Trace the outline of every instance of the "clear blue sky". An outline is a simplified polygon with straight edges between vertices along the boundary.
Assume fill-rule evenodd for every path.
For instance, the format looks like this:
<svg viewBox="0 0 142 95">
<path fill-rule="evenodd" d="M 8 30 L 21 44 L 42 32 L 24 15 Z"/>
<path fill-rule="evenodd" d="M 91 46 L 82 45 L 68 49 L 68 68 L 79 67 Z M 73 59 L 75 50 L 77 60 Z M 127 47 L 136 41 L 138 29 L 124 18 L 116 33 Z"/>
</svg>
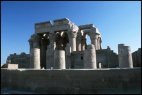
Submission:
<svg viewBox="0 0 142 95">
<path fill-rule="evenodd" d="M 28 40 L 30 37 L 34 32 L 34 23 L 51 20 L 68 17 L 66 18 L 68 18 L 73 22 L 78 25 L 85 24 L 93 23 L 94 25 L 98 27 L 102 35 L 102 48 L 106 48 L 108 46 L 117 53 L 118 45 L 119 43 L 123 43 L 131 47 L 132 52 L 136 50 L 141 47 L 141 6 L 140 1 L 120 1 L 114 2 L 102 1 L 98 2 L 94 1 L 84 1 L 72 2 L 74 1 L 60 2 L 62 1 L 56 2 L 43 1 L 41 2 L 29 2 L 25 1 L 19 2 L 16 1 L 10 2 L 3 1 L 1 5 L 2 5 L 1 10 L 1 63 L 5 63 L 6 59 L 9 54 L 16 53 L 20 54 L 18 53 L 24 52 L 29 53 L 29 45 Z"/>
</svg>

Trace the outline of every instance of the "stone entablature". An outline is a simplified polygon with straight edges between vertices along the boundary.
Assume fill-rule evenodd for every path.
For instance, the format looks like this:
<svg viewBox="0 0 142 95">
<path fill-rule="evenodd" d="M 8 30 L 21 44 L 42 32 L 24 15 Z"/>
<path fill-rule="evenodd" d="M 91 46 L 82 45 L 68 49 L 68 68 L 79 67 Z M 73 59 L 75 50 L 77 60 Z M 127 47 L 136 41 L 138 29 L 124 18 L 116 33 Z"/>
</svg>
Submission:
<svg viewBox="0 0 142 95">
<path fill-rule="evenodd" d="M 62 18 L 64 19 L 53 20 L 53 22 L 51 21 L 44 22 L 38 23 L 35 24 L 35 32 L 38 33 L 44 33 L 48 32 L 53 33 L 57 31 L 66 31 L 64 30 L 71 31 L 78 31 L 78 27 L 68 19 L 66 18 Z"/>
</svg>

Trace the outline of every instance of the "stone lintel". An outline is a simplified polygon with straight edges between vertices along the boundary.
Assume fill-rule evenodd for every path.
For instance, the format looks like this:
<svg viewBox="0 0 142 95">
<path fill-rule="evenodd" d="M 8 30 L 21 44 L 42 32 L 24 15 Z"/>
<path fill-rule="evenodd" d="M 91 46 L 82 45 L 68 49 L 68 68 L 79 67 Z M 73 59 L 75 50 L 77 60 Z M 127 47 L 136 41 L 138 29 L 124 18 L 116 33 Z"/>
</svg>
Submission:
<svg viewBox="0 0 142 95">
<path fill-rule="evenodd" d="M 71 21 L 67 18 L 61 18 L 63 19 L 58 19 L 53 21 L 54 23 L 54 25 L 58 25 L 69 24 Z"/>
<path fill-rule="evenodd" d="M 83 25 L 80 25 L 79 28 L 80 30 L 87 29 L 94 28 L 94 25 L 92 24 L 87 24 Z"/>
<path fill-rule="evenodd" d="M 47 21 L 45 22 L 35 23 L 35 26 L 38 26 L 36 27 L 40 26 L 44 26 L 44 25 L 48 26 L 52 26 L 52 25 L 51 21 Z"/>
<path fill-rule="evenodd" d="M 35 24 L 35 32 L 38 33 L 50 32 L 52 27 L 52 24 L 49 20 L 48 22 L 44 22 L 38 23 Z"/>
</svg>

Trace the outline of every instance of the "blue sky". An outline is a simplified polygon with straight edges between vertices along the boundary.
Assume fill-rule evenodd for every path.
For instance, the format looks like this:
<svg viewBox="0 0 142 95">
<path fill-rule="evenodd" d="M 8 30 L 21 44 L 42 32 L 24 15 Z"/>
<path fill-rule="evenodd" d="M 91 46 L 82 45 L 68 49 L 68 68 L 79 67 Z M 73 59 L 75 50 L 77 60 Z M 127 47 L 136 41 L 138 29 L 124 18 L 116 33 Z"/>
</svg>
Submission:
<svg viewBox="0 0 142 95">
<path fill-rule="evenodd" d="M 28 40 L 35 30 L 34 29 L 34 24 L 38 22 L 46 21 L 51 20 L 68 17 L 66 18 L 68 18 L 73 22 L 78 25 L 80 25 L 92 23 L 97 27 L 98 27 L 102 35 L 102 48 L 106 48 L 108 46 L 117 53 L 118 49 L 118 45 L 119 43 L 123 43 L 131 47 L 132 52 L 137 50 L 137 49 L 141 47 L 141 6 L 140 1 L 113 1 L 115 2 L 109 1 L 75 1 L 77 2 L 69 1 L 64 2 L 58 1 L 54 2 L 44 1 L 33 1 L 27 2 L 29 1 L 22 1 L 20 2 L 16 1 L 10 2 L 3 1 L 1 5 L 2 5 L 1 10 L 1 63 L 5 63 L 6 59 L 9 54 L 15 53 L 19 54 L 23 52 L 29 53 L 29 45 Z"/>
</svg>

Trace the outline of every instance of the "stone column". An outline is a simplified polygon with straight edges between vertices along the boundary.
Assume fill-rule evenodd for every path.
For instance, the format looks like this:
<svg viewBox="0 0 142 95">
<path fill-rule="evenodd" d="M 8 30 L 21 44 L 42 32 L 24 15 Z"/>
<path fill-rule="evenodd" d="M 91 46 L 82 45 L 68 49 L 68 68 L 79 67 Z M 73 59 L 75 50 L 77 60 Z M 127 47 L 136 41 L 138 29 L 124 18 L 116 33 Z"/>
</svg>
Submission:
<svg viewBox="0 0 142 95">
<path fill-rule="evenodd" d="M 129 46 L 124 46 L 124 44 L 118 44 L 118 52 L 119 66 L 121 68 L 133 68 L 133 63 L 132 58 L 131 51 Z"/>
<path fill-rule="evenodd" d="M 29 68 L 31 68 L 33 63 L 33 54 L 32 56 L 33 52 L 32 54 L 33 50 L 33 45 L 32 38 L 29 39 L 30 51 L 30 61 Z"/>
<path fill-rule="evenodd" d="M 79 31 L 76 39 L 77 40 L 76 43 L 76 47 L 77 51 L 81 51 L 81 46 L 82 36 L 81 31 Z"/>
<path fill-rule="evenodd" d="M 65 63 L 65 50 L 58 50 L 56 49 L 54 53 L 54 69 L 65 69 L 66 68 Z"/>
<path fill-rule="evenodd" d="M 64 32 L 57 32 L 55 37 L 57 38 L 55 38 L 56 46 L 54 53 L 54 64 L 53 68 L 56 69 L 65 69 L 66 68 L 65 59 L 65 52 L 66 40 L 64 35 L 63 37 Z"/>
<path fill-rule="evenodd" d="M 77 43 L 77 48 L 76 46 L 77 50 L 77 51 L 81 51 L 81 38 L 78 38 L 77 41 L 76 45 Z"/>
<path fill-rule="evenodd" d="M 90 36 L 91 40 L 91 44 L 93 44 L 94 45 L 96 50 L 98 50 L 98 44 L 97 46 L 98 42 L 97 44 L 97 38 L 93 36 Z"/>
<path fill-rule="evenodd" d="M 33 63 L 32 68 L 36 69 L 40 69 L 40 43 L 39 45 L 40 40 L 39 36 L 36 34 L 34 34 L 33 37 L 33 48 L 32 52 L 33 58 Z"/>
<path fill-rule="evenodd" d="M 69 44 L 67 44 L 65 49 L 66 59 L 66 67 L 67 69 L 71 68 L 71 58 L 70 53 L 71 55 L 71 49 Z"/>
<path fill-rule="evenodd" d="M 97 42 L 98 47 L 97 45 L 99 51 L 101 48 L 101 38 L 99 37 L 97 41 Z"/>
<path fill-rule="evenodd" d="M 85 50 L 86 38 L 83 36 L 81 40 L 81 51 L 84 51 Z"/>
<path fill-rule="evenodd" d="M 47 42 L 46 41 L 48 40 L 42 39 L 41 40 L 41 53 L 40 51 L 41 57 L 41 68 L 44 68 L 42 67 L 46 68 L 46 54 Z"/>
<path fill-rule="evenodd" d="M 73 31 L 68 31 L 69 41 L 71 48 L 71 52 L 74 51 L 76 51 L 76 42 L 77 32 Z"/>
<path fill-rule="evenodd" d="M 46 58 L 46 69 L 51 69 L 52 66 L 53 68 L 54 58 L 54 48 L 52 47 L 54 47 L 51 43 L 48 47 L 47 45 Z"/>
<path fill-rule="evenodd" d="M 55 35 L 51 33 L 49 35 L 50 44 L 47 46 L 46 57 L 46 69 L 51 69 L 52 66 L 53 68 L 54 61 L 54 57 L 55 43 Z"/>
<path fill-rule="evenodd" d="M 86 50 L 84 52 L 84 68 L 92 69 L 96 69 L 97 68 L 96 59 L 96 52 L 95 47 L 92 43 L 91 45 L 88 45 Z"/>
<path fill-rule="evenodd" d="M 76 51 L 76 38 L 74 37 L 72 38 L 70 38 L 71 51 Z"/>
</svg>

